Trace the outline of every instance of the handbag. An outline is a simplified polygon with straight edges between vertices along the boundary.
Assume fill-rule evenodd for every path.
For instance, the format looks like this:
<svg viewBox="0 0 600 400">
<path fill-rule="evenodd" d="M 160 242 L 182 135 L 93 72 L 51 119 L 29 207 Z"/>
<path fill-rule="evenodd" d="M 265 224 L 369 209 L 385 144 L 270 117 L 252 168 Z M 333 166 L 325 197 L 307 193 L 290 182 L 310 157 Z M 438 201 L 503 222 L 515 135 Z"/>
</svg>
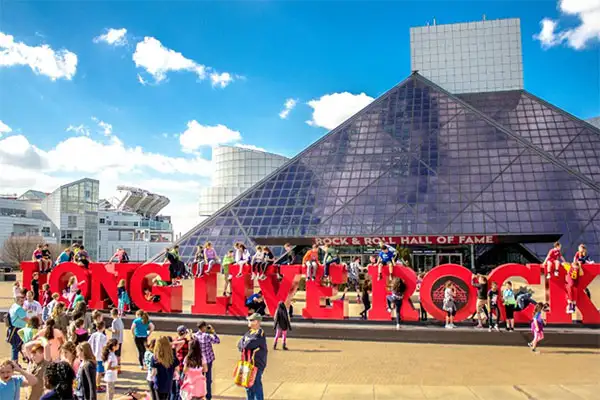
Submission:
<svg viewBox="0 0 600 400">
<path fill-rule="evenodd" d="M 257 368 L 254 363 L 254 356 L 251 357 L 252 352 L 248 350 L 242 352 L 241 360 L 237 362 L 236 366 L 233 373 L 234 383 L 238 386 L 246 388 L 251 388 L 254 384 L 258 369 Z"/>
</svg>

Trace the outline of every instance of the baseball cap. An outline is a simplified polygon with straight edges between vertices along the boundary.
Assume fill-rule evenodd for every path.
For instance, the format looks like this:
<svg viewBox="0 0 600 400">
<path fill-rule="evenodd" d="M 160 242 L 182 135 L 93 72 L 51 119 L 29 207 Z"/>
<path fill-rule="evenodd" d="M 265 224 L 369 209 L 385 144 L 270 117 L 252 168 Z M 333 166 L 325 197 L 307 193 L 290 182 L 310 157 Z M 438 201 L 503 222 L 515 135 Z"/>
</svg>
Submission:
<svg viewBox="0 0 600 400">
<path fill-rule="evenodd" d="M 178 325 L 177 332 L 180 334 L 187 332 L 188 330 L 184 325 L 180 325 L 179 327 Z"/>
<path fill-rule="evenodd" d="M 255 313 L 251 315 L 246 319 L 249 321 L 262 321 L 263 318 L 262 315 L 258 314 L 259 313 Z"/>
</svg>

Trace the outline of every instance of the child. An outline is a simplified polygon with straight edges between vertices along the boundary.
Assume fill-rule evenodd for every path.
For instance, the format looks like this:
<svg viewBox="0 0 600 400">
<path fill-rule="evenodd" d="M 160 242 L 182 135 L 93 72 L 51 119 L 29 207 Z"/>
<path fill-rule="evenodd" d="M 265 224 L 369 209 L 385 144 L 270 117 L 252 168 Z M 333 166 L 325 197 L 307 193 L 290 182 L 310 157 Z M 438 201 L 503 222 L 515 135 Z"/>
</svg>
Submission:
<svg viewBox="0 0 600 400">
<path fill-rule="evenodd" d="M 88 341 L 90 336 L 88 330 L 84 328 L 85 322 L 83 318 L 80 318 L 73 322 L 71 336 L 70 340 L 76 344 L 83 343 Z"/>
<path fill-rule="evenodd" d="M 307 251 L 303 258 L 302 263 L 306 268 L 306 280 L 308 281 L 312 280 L 314 281 L 316 277 L 317 270 L 318 264 L 317 265 L 318 259 L 318 247 L 315 243 L 311 249 Z"/>
<path fill-rule="evenodd" d="M 549 251 L 547 256 L 543 263 L 546 268 L 547 273 L 546 278 L 549 279 L 551 278 L 552 267 L 554 267 L 554 276 L 557 277 L 559 276 L 559 269 L 561 265 L 560 260 L 564 263 L 566 262 L 561 252 L 561 246 L 560 242 L 555 242 L 553 248 Z"/>
<path fill-rule="evenodd" d="M 370 283 L 367 279 L 363 282 L 362 293 L 361 297 L 363 304 L 364 308 L 362 312 L 361 310 L 360 316 L 361 314 L 361 319 L 366 320 L 367 318 L 367 313 L 370 308 L 371 308 L 371 304 L 369 296 L 370 287 Z"/>
<path fill-rule="evenodd" d="M 34 316 L 29 319 L 25 328 L 20 328 L 17 332 L 23 343 L 27 343 L 33 340 L 33 337 L 35 337 L 39 329 L 40 325 L 40 319 L 36 316 Z"/>
<path fill-rule="evenodd" d="M 104 389 L 101 385 L 101 381 L 104 375 L 105 371 L 104 363 L 103 358 L 103 350 L 106 345 L 108 341 L 104 331 L 105 330 L 105 326 L 103 321 L 101 321 L 96 324 L 97 331 L 92 334 L 89 339 L 88 342 L 97 361 L 96 378 L 96 384 L 98 392 L 104 392 Z"/>
<path fill-rule="evenodd" d="M 391 246 L 382 243 L 380 247 L 381 251 L 379 252 L 378 261 L 378 280 L 382 280 L 382 267 L 387 264 L 389 272 L 388 279 L 391 283 L 393 272 L 393 267 L 394 265 L 393 260 L 394 254 L 396 250 Z"/>
<path fill-rule="evenodd" d="M 112 339 L 116 339 L 118 343 L 118 347 L 115 351 L 115 355 L 117 356 L 119 368 L 121 364 L 121 355 L 123 339 L 124 324 L 121 318 L 120 311 L 114 308 L 111 311 L 112 323 L 111 325 Z"/>
<path fill-rule="evenodd" d="M 341 300 L 344 300 L 346 294 L 350 287 L 357 293 L 357 303 L 361 302 L 359 278 L 359 275 L 362 269 L 360 262 L 360 257 L 357 256 L 349 265 L 345 265 L 347 272 L 347 282 Z"/>
<path fill-rule="evenodd" d="M 119 346 L 117 339 L 110 339 L 102 349 L 102 362 L 104 365 L 105 372 L 104 375 L 104 382 L 106 382 L 106 400 L 113 400 L 113 396 L 115 395 L 115 384 L 116 384 L 119 366 L 117 357 L 115 353 Z"/>
<path fill-rule="evenodd" d="M 543 330 L 544 322 L 542 316 L 542 312 L 544 308 L 544 304 L 539 303 L 535 306 L 533 319 L 531 323 L 531 329 L 533 334 L 533 338 L 532 342 L 528 343 L 528 346 L 533 350 L 531 351 L 536 352 L 537 346 L 540 341 L 544 338 Z"/>
<path fill-rule="evenodd" d="M 121 279 L 118 284 L 117 288 L 118 292 L 117 294 L 118 296 L 118 308 L 119 316 L 123 316 L 125 312 L 125 308 L 127 307 L 128 308 L 130 304 L 130 299 L 128 294 L 126 290 L 126 283 L 125 279 Z"/>
<path fill-rule="evenodd" d="M 253 280 L 260 276 L 259 275 L 263 262 L 264 258 L 264 254 L 262 246 L 258 245 L 257 247 L 256 245 L 256 251 L 251 261 L 252 271 L 251 279 Z"/>
<path fill-rule="evenodd" d="M 172 395 L 175 395 L 175 398 L 179 398 L 178 395 L 182 377 L 184 371 L 184 367 L 183 360 L 187 357 L 189 350 L 189 345 L 190 341 L 189 336 L 190 332 L 185 326 L 181 325 L 177 328 L 178 337 L 170 343 L 175 352 L 176 359 L 179 361 L 176 373 L 173 378 Z"/>
<path fill-rule="evenodd" d="M 101 321 L 103 324 L 103 319 L 102 312 L 98 310 L 94 310 L 92 313 L 92 323 L 91 332 L 92 334 L 99 330 L 98 327 Z"/>
<path fill-rule="evenodd" d="M 46 283 L 42 285 L 43 296 L 42 297 L 42 306 L 45 307 L 49 305 L 49 304 L 53 299 L 53 294 L 50 289 L 50 284 Z"/>
<path fill-rule="evenodd" d="M 81 362 L 77 372 L 77 386 L 75 389 L 76 400 L 92 400 L 97 399 L 97 389 L 95 384 L 96 376 L 97 362 L 91 348 L 87 342 L 85 342 L 78 345 L 76 349 L 77 355 Z"/>
<path fill-rule="evenodd" d="M 73 310 L 77 304 L 77 303 L 81 302 L 85 302 L 85 298 L 83 297 L 81 289 L 78 289 L 71 305 Z"/>
<path fill-rule="evenodd" d="M 77 278 L 75 276 L 71 276 L 67 284 L 66 292 L 65 294 L 65 298 L 69 301 L 70 307 L 71 308 L 75 307 L 74 306 L 74 299 L 79 289 L 79 285 L 83 284 L 85 281 L 78 282 Z"/>
<path fill-rule="evenodd" d="M 491 289 L 487 293 L 488 300 L 489 318 L 489 328 L 488 328 L 491 333 L 493 327 L 497 331 L 499 331 L 500 313 L 498 302 L 499 295 L 498 290 L 497 284 L 494 280 L 491 285 Z M 493 316 L 495 312 L 496 318 L 496 322 L 494 325 Z"/>
<path fill-rule="evenodd" d="M 514 313 L 516 305 L 516 301 L 512 287 L 512 281 L 506 281 L 505 288 L 502 293 L 503 301 L 505 307 L 506 319 L 506 330 L 510 332 L 510 331 L 514 331 Z"/>
<path fill-rule="evenodd" d="M 158 295 L 153 295 L 151 289 L 146 288 L 145 290 L 144 288 L 144 298 L 148 301 L 150 301 L 156 303 L 160 301 L 160 296 Z"/>
<path fill-rule="evenodd" d="M 241 277 L 243 272 L 243 266 L 251 262 L 251 257 L 249 252 L 243 243 L 237 243 L 233 246 L 236 250 L 235 255 L 235 262 L 239 267 L 239 271 L 236 277 Z"/>
<path fill-rule="evenodd" d="M 45 271 L 45 263 L 42 257 L 42 244 L 38 244 L 35 250 L 33 251 L 32 256 L 32 261 L 37 262 L 38 264 L 39 271 Z"/>
<path fill-rule="evenodd" d="M 401 309 L 404 293 L 406 289 L 406 286 L 404 282 L 401 278 L 394 278 L 391 294 L 386 297 L 387 304 L 388 308 L 387 309 L 389 313 L 392 313 L 392 308 L 395 308 L 396 314 L 396 329 L 399 330 L 400 328 L 401 314 Z"/>
<path fill-rule="evenodd" d="M 27 313 L 27 315 L 30 319 L 33 316 L 37 316 L 41 318 L 42 314 L 42 307 L 39 302 L 34 300 L 34 296 L 32 291 L 26 291 L 26 299 L 24 302 L 23 307 Z"/>
<path fill-rule="evenodd" d="M 288 308 L 285 302 L 281 301 L 278 304 L 275 314 L 273 317 L 274 323 L 274 328 L 276 332 L 274 342 L 273 349 L 276 350 L 279 338 L 281 337 L 283 341 L 283 350 L 288 350 L 287 343 L 287 333 L 292 330 L 290 319 L 288 312 Z"/>
<path fill-rule="evenodd" d="M 587 251 L 585 244 L 580 244 L 578 248 L 578 252 L 575 254 L 573 262 L 577 262 L 581 265 L 589 263 L 593 263 Z"/>
<path fill-rule="evenodd" d="M 571 264 L 564 264 L 566 271 L 566 286 L 568 298 L 568 303 L 566 312 L 570 314 L 575 313 L 578 293 L 578 285 L 579 279 L 583 274 L 583 270 L 579 261 L 575 261 Z"/>
<path fill-rule="evenodd" d="M 204 255 L 203 246 L 199 245 L 196 248 L 196 250 L 192 264 L 196 264 L 197 268 L 196 275 L 198 277 L 202 276 L 202 272 L 203 270 L 202 266 L 204 263 Z"/>
<path fill-rule="evenodd" d="M 203 276 L 204 264 L 208 265 L 206 272 L 206 274 L 210 274 L 211 271 L 214 264 L 220 262 L 211 242 L 206 242 L 203 253 L 204 259 L 199 262 L 198 267 L 198 276 L 201 277 Z"/>
<path fill-rule="evenodd" d="M 427 321 L 427 312 L 423 306 L 421 302 L 421 295 L 420 293 L 422 281 L 423 281 L 424 273 L 419 273 L 417 279 L 416 288 L 419 306 L 420 318 L 419 316 L 420 321 Z"/>
<path fill-rule="evenodd" d="M 145 368 L 147 372 L 147 376 L 146 379 L 151 393 L 155 393 L 154 385 L 154 381 L 153 370 L 152 365 L 154 356 L 153 352 L 156 342 L 156 338 L 146 342 L 145 347 L 146 349 L 143 358 L 143 369 Z"/>
<path fill-rule="evenodd" d="M 333 264 L 339 263 L 340 259 L 336 249 L 327 244 L 322 247 L 322 249 L 324 252 L 323 260 L 324 270 L 324 277 L 329 281 L 329 275 L 330 266 Z"/>
<path fill-rule="evenodd" d="M 229 250 L 223 258 L 221 268 L 222 266 L 222 273 L 224 277 L 224 287 L 223 296 L 227 296 L 228 292 L 231 288 L 231 284 L 232 276 L 230 273 L 230 267 L 234 262 L 234 257 L 233 250 Z"/>
<path fill-rule="evenodd" d="M 443 310 L 447 312 L 446 318 L 446 322 L 445 329 L 451 329 L 455 328 L 453 321 L 456 314 L 456 307 L 454 299 L 455 295 L 455 287 L 451 281 L 447 281 L 445 285 L 443 305 Z"/>
<path fill-rule="evenodd" d="M 483 320 L 489 320 L 488 310 L 487 309 L 488 297 L 487 278 L 482 275 L 472 275 L 472 284 L 477 290 L 477 295 L 476 312 L 478 319 L 478 323 L 477 328 L 483 328 Z"/>
<path fill-rule="evenodd" d="M 43 268 L 40 273 L 48 273 L 51 271 L 52 263 L 52 255 L 49 249 L 49 245 L 48 244 L 44 244 L 44 245 L 41 252 L 42 254 L 42 258 Z"/>
<path fill-rule="evenodd" d="M 16 298 L 20 296 L 21 294 L 21 288 L 20 283 L 19 281 L 15 281 L 13 285 L 13 298 Z"/>
<path fill-rule="evenodd" d="M 275 260 L 274 254 L 272 252 L 269 247 L 265 246 L 263 248 L 263 262 L 261 265 L 261 267 L 259 279 L 263 280 L 267 279 L 266 275 L 266 271 L 269 265 L 271 265 Z"/>
<path fill-rule="evenodd" d="M 31 290 L 33 293 L 33 299 L 38 302 L 39 302 L 39 273 L 35 271 L 32 275 L 31 286 Z"/>
<path fill-rule="evenodd" d="M 169 284 L 169 283 L 161 279 L 161 277 L 157 275 L 157 276 L 152 279 L 153 286 L 165 287 L 170 285 Z"/>
</svg>

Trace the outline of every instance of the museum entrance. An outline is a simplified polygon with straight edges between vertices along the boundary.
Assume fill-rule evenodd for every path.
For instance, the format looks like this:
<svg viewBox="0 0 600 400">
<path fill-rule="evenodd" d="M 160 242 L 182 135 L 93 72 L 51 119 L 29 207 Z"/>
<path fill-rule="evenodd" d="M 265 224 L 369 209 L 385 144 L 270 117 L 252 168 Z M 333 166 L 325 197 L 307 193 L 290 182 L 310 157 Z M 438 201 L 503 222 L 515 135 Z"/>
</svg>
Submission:
<svg viewBox="0 0 600 400">
<path fill-rule="evenodd" d="M 444 264 L 454 264 L 463 265 L 463 259 L 464 255 L 461 253 L 438 253 L 434 250 L 415 250 L 410 254 L 411 264 L 416 271 L 428 271 L 436 266 Z"/>
</svg>

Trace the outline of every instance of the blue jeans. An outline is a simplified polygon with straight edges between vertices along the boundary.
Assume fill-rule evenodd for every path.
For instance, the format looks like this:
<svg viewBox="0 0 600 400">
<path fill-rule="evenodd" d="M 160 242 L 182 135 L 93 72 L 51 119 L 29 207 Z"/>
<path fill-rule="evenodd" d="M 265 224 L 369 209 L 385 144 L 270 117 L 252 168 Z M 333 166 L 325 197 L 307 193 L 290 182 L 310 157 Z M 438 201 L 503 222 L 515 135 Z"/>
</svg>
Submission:
<svg viewBox="0 0 600 400">
<path fill-rule="evenodd" d="M 212 398 L 212 372 L 213 362 L 211 362 L 207 364 L 207 372 L 205 373 L 206 385 L 206 400 L 211 400 Z"/>
<path fill-rule="evenodd" d="M 401 317 L 401 313 L 402 299 L 392 295 L 388 295 L 386 298 L 388 308 L 392 308 L 392 302 L 396 310 L 395 311 L 396 323 L 400 325 Z"/>
<path fill-rule="evenodd" d="M 257 373 L 254 384 L 251 388 L 246 389 L 247 400 L 264 400 L 262 381 L 263 370 L 258 370 Z"/>
</svg>

